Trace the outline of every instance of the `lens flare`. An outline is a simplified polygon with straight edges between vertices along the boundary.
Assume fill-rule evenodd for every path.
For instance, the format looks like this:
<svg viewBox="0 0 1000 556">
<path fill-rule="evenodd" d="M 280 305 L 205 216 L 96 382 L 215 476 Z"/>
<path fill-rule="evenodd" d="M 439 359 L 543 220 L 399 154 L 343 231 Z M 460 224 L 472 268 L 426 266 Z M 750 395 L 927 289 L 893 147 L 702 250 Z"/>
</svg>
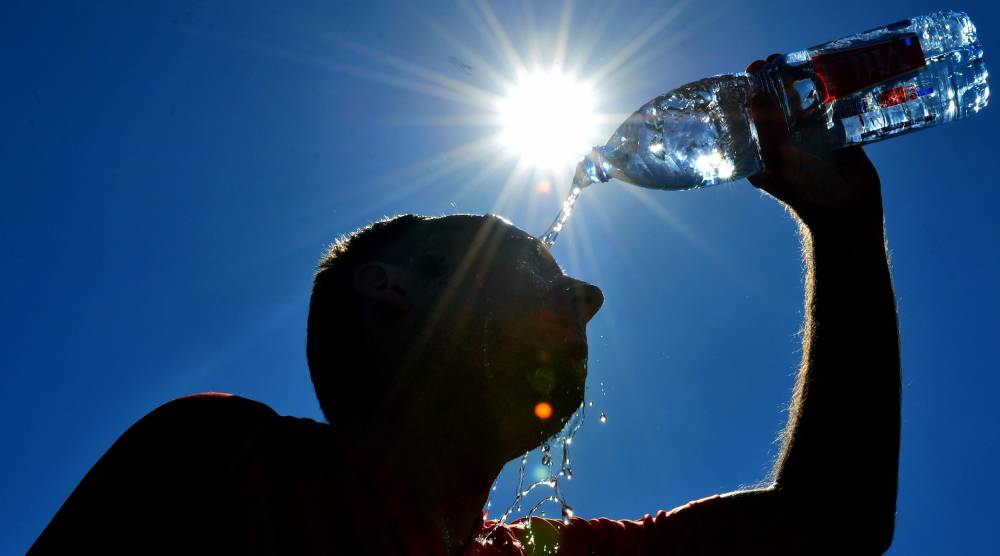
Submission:
<svg viewBox="0 0 1000 556">
<path fill-rule="evenodd" d="M 546 402 L 540 402 L 534 406 L 534 410 L 535 416 L 542 420 L 548 420 L 552 415 L 553 410 L 550 404 Z"/>
</svg>

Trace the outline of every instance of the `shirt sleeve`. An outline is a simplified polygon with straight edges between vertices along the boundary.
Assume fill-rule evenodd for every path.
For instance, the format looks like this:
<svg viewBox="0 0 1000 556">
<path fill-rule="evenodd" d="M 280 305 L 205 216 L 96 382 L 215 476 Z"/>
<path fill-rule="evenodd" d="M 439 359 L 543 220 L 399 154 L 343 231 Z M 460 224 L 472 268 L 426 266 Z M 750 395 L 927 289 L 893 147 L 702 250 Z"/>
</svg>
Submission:
<svg viewBox="0 0 1000 556">
<path fill-rule="evenodd" d="M 138 553 L 161 549 L 179 539 L 164 538 L 163 531 L 208 531 L 214 500 L 223 500 L 230 483 L 226 478 L 234 457 L 253 430 L 254 423 L 275 412 L 263 404 L 234 396 L 213 393 L 186 397 L 164 404 L 137 422 L 122 435 L 89 471 L 53 518 L 32 547 L 28 554 L 59 553 L 102 553 L 124 551 Z"/>
<path fill-rule="evenodd" d="M 713 555 L 718 553 L 712 543 L 704 534 L 706 526 L 717 527 L 722 516 L 718 509 L 720 497 L 716 495 L 691 502 L 669 511 L 661 510 L 654 515 L 647 515 L 638 520 L 614 520 L 602 518 L 585 520 L 570 524 L 571 529 L 575 524 L 578 530 L 568 534 L 568 545 L 580 541 L 595 553 L 610 556 L 643 554 L 674 555 Z"/>
<path fill-rule="evenodd" d="M 755 491 L 741 491 L 704 498 L 669 511 L 660 511 L 637 520 L 585 519 L 573 518 L 569 524 L 549 519 L 532 519 L 530 529 L 523 520 L 507 527 L 525 554 L 598 555 L 605 556 L 645 555 L 680 556 L 710 556 L 726 554 L 812 555 L 868 553 L 863 551 L 845 551 L 836 547 L 850 546 L 850 529 L 846 528 L 840 533 L 827 526 L 817 527 L 816 516 L 766 488 Z"/>
<path fill-rule="evenodd" d="M 524 520 L 509 525 L 512 536 L 519 541 L 524 554 L 592 555 L 597 556 L 629 556 L 651 554 L 664 556 L 695 555 L 708 556 L 722 553 L 722 543 L 716 543 L 706 529 L 718 530 L 726 528 L 719 521 L 724 518 L 719 509 L 719 495 L 694 501 L 669 511 L 663 511 L 635 520 L 592 519 L 572 518 L 568 525 L 559 520 L 532 518 L 530 528 Z"/>
</svg>

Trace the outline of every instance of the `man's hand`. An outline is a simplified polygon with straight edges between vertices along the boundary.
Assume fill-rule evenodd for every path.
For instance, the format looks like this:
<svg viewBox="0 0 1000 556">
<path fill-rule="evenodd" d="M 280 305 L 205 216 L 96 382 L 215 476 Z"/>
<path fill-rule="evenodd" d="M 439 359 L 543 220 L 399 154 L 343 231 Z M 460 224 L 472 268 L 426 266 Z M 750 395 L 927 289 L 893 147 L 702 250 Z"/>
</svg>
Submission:
<svg viewBox="0 0 1000 556">
<path fill-rule="evenodd" d="M 765 169 L 749 179 L 750 183 L 770 194 L 784 203 L 809 227 L 825 225 L 832 220 L 843 221 L 847 218 L 875 219 L 881 224 L 882 212 L 879 175 L 860 146 L 835 150 L 828 155 L 820 156 L 798 148 L 790 142 L 786 122 L 779 105 L 768 95 L 758 95 L 751 102 L 751 113 L 757 128 Z M 758 60 L 747 66 L 747 72 L 752 73 L 779 55 L 773 54 L 766 61 Z"/>
</svg>

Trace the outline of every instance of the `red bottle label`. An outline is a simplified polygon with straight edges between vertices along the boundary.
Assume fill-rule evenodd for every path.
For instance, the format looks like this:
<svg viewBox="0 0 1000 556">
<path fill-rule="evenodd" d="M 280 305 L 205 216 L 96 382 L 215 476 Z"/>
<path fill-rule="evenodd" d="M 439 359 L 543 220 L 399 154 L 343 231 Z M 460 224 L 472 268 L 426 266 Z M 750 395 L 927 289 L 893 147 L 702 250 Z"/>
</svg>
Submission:
<svg viewBox="0 0 1000 556">
<path fill-rule="evenodd" d="M 891 107 L 918 98 L 915 84 L 911 84 L 907 87 L 896 87 L 881 94 L 879 98 L 880 104 L 884 107 Z"/>
<path fill-rule="evenodd" d="M 816 73 L 824 92 L 824 102 L 830 102 L 841 96 L 845 96 L 923 67 L 927 64 L 916 33 L 900 34 L 875 43 L 817 54 L 812 59 Z"/>
</svg>

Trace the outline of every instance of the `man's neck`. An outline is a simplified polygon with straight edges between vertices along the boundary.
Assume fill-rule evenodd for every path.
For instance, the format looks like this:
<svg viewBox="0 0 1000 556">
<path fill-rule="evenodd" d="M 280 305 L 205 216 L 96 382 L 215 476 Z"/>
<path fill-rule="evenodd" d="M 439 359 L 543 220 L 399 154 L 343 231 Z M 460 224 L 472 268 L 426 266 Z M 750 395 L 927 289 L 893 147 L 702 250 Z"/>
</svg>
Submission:
<svg viewBox="0 0 1000 556">
<path fill-rule="evenodd" d="M 459 554 L 481 525 L 483 507 L 488 497 L 490 487 L 506 460 L 503 455 L 494 453 L 496 444 L 486 430 L 479 430 L 479 423 L 470 423 L 452 415 L 442 415 L 414 408 L 408 410 L 396 407 L 391 418 L 372 425 L 361 438 L 356 439 L 357 446 L 375 461 L 381 461 L 383 467 L 411 496 L 419 511 L 425 512 L 440 528 L 449 554 Z M 401 427 L 398 423 L 463 423 L 450 426 L 417 426 Z"/>
</svg>

